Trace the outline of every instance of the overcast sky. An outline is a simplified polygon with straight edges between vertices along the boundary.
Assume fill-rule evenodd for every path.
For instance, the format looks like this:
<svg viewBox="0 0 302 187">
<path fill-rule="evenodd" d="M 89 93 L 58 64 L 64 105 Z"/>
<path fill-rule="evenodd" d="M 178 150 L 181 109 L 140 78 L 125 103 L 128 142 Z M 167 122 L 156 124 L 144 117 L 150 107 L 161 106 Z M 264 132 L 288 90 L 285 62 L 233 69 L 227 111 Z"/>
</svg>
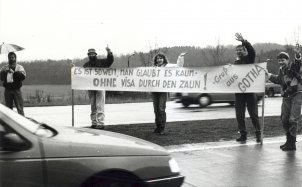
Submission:
<svg viewBox="0 0 302 187">
<path fill-rule="evenodd" d="M 96 48 L 98 54 L 105 54 L 105 47 L 108 45 L 116 55 L 131 53 L 135 51 L 147 51 L 156 47 L 189 46 L 198 46 L 217 45 L 218 39 L 222 45 L 237 44 L 234 34 L 239 31 L 252 43 L 267 42 L 283 44 L 289 43 L 293 44 L 298 37 L 302 41 L 302 0 L 296 0 L 215 0 L 96 0 L 0 0 L 0 42 L 18 44 L 26 49 L 17 53 L 18 60 L 55 59 L 70 59 L 86 57 L 88 48 Z M 0 55 L 1 62 L 6 59 L 6 55 Z"/>
</svg>

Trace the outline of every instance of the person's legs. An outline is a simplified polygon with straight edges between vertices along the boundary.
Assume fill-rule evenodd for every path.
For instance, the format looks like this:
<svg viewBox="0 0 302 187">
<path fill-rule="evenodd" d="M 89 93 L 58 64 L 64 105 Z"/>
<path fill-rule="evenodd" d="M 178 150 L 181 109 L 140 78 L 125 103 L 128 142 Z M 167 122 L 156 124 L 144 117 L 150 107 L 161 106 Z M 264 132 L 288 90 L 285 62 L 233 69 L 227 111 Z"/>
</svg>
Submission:
<svg viewBox="0 0 302 187">
<path fill-rule="evenodd" d="M 16 89 L 18 90 L 15 90 L 12 92 L 15 105 L 19 114 L 24 116 L 23 103 L 22 93 L 20 89 Z"/>
<path fill-rule="evenodd" d="M 236 117 L 238 125 L 238 129 L 241 135 L 240 137 L 235 140 L 239 141 L 245 141 L 247 138 L 247 133 L 245 123 L 245 114 L 246 106 L 245 95 L 240 93 L 236 93 L 235 96 L 235 107 Z"/>
<path fill-rule="evenodd" d="M 96 96 L 95 91 L 91 90 L 88 90 L 88 94 L 90 102 L 91 108 L 91 115 L 90 113 L 91 121 L 91 126 L 92 128 L 96 127 L 97 123 L 96 118 L 96 110 L 97 112 L 96 105 Z"/>
<path fill-rule="evenodd" d="M 163 135 L 164 131 L 166 122 L 166 111 L 165 113 L 166 105 L 167 97 L 167 93 L 163 92 L 164 93 L 159 93 L 159 119 L 160 129 L 160 133 L 162 133 Z"/>
<path fill-rule="evenodd" d="M 96 91 L 96 117 L 97 125 L 99 128 L 103 128 L 104 126 L 105 115 L 104 111 L 105 103 L 105 91 L 103 90 L 99 90 L 101 91 Z"/>
<path fill-rule="evenodd" d="M 289 120 L 291 109 L 292 98 L 284 97 L 282 101 L 281 110 L 281 119 L 283 127 L 283 128 L 286 133 L 289 132 Z"/>
<path fill-rule="evenodd" d="M 247 93 L 249 94 L 246 94 L 247 107 L 250 117 L 252 121 L 252 123 L 255 129 L 256 140 L 258 143 L 261 142 L 261 127 L 259 122 L 257 98 L 256 94 L 252 93 Z"/>
<path fill-rule="evenodd" d="M 154 133 L 159 133 L 160 131 L 160 122 L 159 117 L 160 119 L 159 110 L 159 93 L 157 92 L 152 92 L 153 110 L 154 108 L 155 120 L 156 128 L 154 129 Z"/>
<path fill-rule="evenodd" d="M 302 93 L 297 93 L 293 98 L 292 100 L 291 107 L 290 115 L 289 120 L 289 131 L 292 136 L 296 136 L 297 134 L 298 124 L 300 119 L 301 113 L 302 95 Z"/>
<path fill-rule="evenodd" d="M 13 95 L 11 90 L 7 89 L 5 89 L 4 94 L 5 100 L 5 104 L 8 108 L 13 109 Z"/>
<path fill-rule="evenodd" d="M 302 93 L 298 93 L 292 98 L 291 108 L 288 126 L 289 134 L 289 143 L 281 149 L 285 151 L 296 150 L 296 140 L 298 125 L 300 119 L 301 113 L 302 95 Z"/>
<path fill-rule="evenodd" d="M 281 120 L 283 128 L 286 134 L 286 142 L 282 145 L 279 147 L 282 149 L 286 146 L 288 145 L 290 137 L 289 126 L 290 111 L 291 109 L 292 98 L 284 97 L 282 101 L 281 110 Z"/>
</svg>

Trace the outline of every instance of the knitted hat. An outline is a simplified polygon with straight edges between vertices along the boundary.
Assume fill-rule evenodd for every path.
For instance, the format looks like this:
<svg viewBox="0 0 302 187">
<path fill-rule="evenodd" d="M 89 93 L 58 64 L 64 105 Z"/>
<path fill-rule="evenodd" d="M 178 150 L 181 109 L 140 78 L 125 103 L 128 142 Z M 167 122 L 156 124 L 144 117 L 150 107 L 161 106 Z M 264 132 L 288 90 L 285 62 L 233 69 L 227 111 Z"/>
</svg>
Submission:
<svg viewBox="0 0 302 187">
<path fill-rule="evenodd" d="M 96 49 L 91 48 L 92 49 L 88 49 L 88 56 L 90 53 L 94 53 L 96 56 L 97 54 L 95 50 Z"/>
<path fill-rule="evenodd" d="M 289 60 L 289 56 L 288 53 L 284 52 L 280 52 L 277 56 L 277 59 L 285 59 Z"/>
</svg>

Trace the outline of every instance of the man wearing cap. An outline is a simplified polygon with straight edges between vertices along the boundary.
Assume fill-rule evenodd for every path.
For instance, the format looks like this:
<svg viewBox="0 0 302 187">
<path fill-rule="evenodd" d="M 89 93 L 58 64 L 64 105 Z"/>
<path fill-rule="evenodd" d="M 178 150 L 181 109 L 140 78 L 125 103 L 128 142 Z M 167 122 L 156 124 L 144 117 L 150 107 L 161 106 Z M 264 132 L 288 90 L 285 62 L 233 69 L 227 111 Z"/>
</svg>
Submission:
<svg viewBox="0 0 302 187">
<path fill-rule="evenodd" d="M 235 93 L 235 107 L 236 117 L 240 134 L 240 137 L 236 139 L 236 141 L 241 142 L 245 142 L 247 139 L 247 132 L 245 122 L 245 114 L 246 108 L 247 108 L 253 125 L 255 129 L 256 140 L 257 144 L 261 142 L 261 129 L 259 121 L 257 99 L 257 97 L 255 93 Z M 248 41 L 244 39 L 240 33 L 236 33 L 235 36 L 236 36 L 236 40 L 240 41 L 242 44 L 237 46 L 236 49 L 237 58 L 235 62 L 235 64 L 251 64 L 255 63 L 255 55 L 256 57 L 255 51 L 253 47 Z"/>
<path fill-rule="evenodd" d="M 5 88 L 4 95 L 5 101 L 5 105 L 10 108 L 13 109 L 13 103 L 16 106 L 18 113 L 24 116 L 23 103 L 22 93 L 21 92 L 22 82 L 25 78 L 26 77 L 26 73 L 22 65 L 17 64 L 16 59 L 17 58 L 15 53 L 11 51 L 8 55 L 8 64 L 2 67 L 0 71 L 0 78 L 2 82 L 3 80 L 3 87 Z"/>
<path fill-rule="evenodd" d="M 295 48 L 295 60 L 291 63 L 288 53 L 282 52 L 277 55 L 277 59 L 280 66 L 279 70 L 278 75 L 274 75 L 268 72 L 268 77 L 270 81 L 276 84 L 280 84 L 282 87 L 282 97 L 283 97 L 281 109 L 281 119 L 286 135 L 286 143 L 280 146 L 283 151 L 287 151 L 296 150 L 296 140 L 298 124 L 300 117 L 301 113 L 302 97 L 301 70 L 301 53 Z"/>
<path fill-rule="evenodd" d="M 103 90 L 88 90 L 88 95 L 90 100 L 91 106 L 91 122 L 92 120 L 91 128 L 100 129 L 104 129 L 104 120 L 105 116 L 104 112 L 105 100 L 105 91 Z M 107 54 L 107 58 L 105 59 L 98 59 L 97 56 L 95 49 L 89 49 L 88 51 L 88 55 L 89 61 L 85 63 L 83 67 L 86 68 L 92 68 L 90 67 L 97 68 L 109 68 L 112 64 L 114 60 L 114 58 L 110 48 L 106 47 Z"/>
</svg>

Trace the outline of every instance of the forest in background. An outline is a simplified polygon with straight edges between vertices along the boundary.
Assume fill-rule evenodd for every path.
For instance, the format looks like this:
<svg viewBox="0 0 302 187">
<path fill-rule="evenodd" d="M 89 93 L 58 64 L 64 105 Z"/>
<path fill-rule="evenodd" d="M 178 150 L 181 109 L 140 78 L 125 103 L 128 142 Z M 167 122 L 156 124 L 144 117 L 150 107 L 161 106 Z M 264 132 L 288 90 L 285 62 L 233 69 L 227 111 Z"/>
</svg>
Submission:
<svg viewBox="0 0 302 187">
<path fill-rule="evenodd" d="M 175 63 L 179 54 L 183 52 L 187 53 L 185 57 L 185 67 L 193 67 L 216 66 L 232 63 L 236 57 L 235 50 L 235 46 L 230 45 L 228 46 L 219 45 L 215 46 L 209 46 L 205 48 L 190 46 L 178 46 L 153 50 L 150 50 L 148 53 L 136 52 L 134 56 L 126 55 L 115 56 L 115 60 L 112 66 L 114 68 L 124 68 L 128 66 L 128 58 L 130 67 L 139 67 L 152 66 L 152 62 L 154 55 L 158 52 L 165 53 L 171 63 Z M 23 65 L 27 73 L 27 77 L 23 84 L 26 85 L 65 85 L 71 83 L 71 74 L 70 70 L 72 62 L 77 66 L 81 66 L 88 60 L 87 57 L 82 59 L 45 60 L 25 61 L 18 61 L 19 64 Z M 268 59 L 271 59 L 268 64 L 268 70 L 273 73 L 277 73 L 279 67 L 276 61 L 276 55 L 281 51 L 286 51 L 292 54 L 292 46 L 286 45 L 282 45 L 271 43 L 253 44 L 256 51 L 256 62 L 264 62 Z M 6 62 L 2 62 L 0 65 L 1 68 Z M 103 58 L 106 56 L 99 56 L 99 58 Z M 112 49 L 112 50 L 114 54 L 114 49 Z"/>
<path fill-rule="evenodd" d="M 71 80 L 71 64 L 78 66 L 82 66 L 88 60 L 87 57 L 82 59 L 44 60 L 26 61 L 18 61 L 19 64 L 23 65 L 26 71 L 27 75 L 26 79 L 23 83 L 22 89 L 25 106 L 38 106 L 61 105 L 71 105 L 72 101 Z M 166 54 L 170 62 L 171 63 L 175 63 L 180 53 L 186 52 L 184 67 L 194 67 L 217 66 L 232 63 L 236 57 L 235 46 L 224 46 L 219 44 L 215 46 L 210 46 L 203 48 L 191 46 L 179 46 L 163 48 L 151 50 L 147 53 L 137 52 L 133 54 L 114 56 L 115 58 L 112 68 L 127 68 L 129 59 L 129 67 L 141 67 L 152 66 L 153 62 L 153 57 L 159 52 Z M 293 46 L 287 45 L 282 45 L 270 43 L 253 44 L 256 51 L 256 62 L 263 62 L 268 61 L 267 65 L 268 71 L 275 74 L 278 72 L 279 66 L 276 60 L 277 54 L 281 51 L 287 51 L 293 58 Z M 134 92 L 112 91 L 106 91 L 106 103 L 144 102 L 152 100 L 149 92 Z M 74 90 L 74 104 L 88 104 L 89 102 L 87 92 L 82 90 Z M 2 103 L 4 102 L 3 97 L 3 86 L 0 90 L 0 99 Z M 1 67 L 8 62 L 1 62 L 0 67 Z M 99 56 L 99 58 L 105 58 L 105 56 Z"/>
</svg>

